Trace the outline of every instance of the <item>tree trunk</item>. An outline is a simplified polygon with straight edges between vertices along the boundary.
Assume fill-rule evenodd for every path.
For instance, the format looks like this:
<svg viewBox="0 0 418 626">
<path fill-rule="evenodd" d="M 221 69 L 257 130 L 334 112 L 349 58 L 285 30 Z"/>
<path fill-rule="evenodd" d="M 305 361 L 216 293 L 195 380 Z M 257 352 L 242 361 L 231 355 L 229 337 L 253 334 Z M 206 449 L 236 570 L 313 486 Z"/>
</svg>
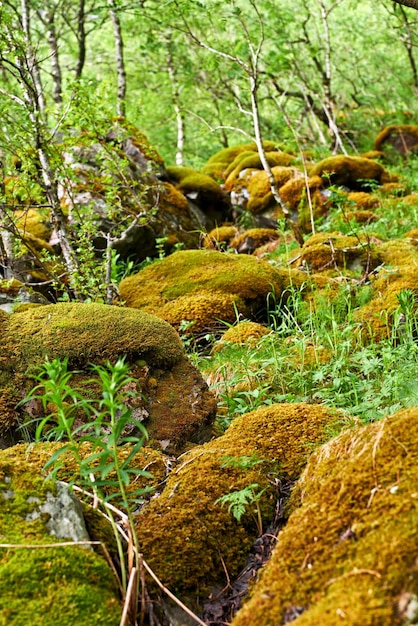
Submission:
<svg viewBox="0 0 418 626">
<path fill-rule="evenodd" d="M 126 82 L 126 72 L 124 59 L 123 40 L 121 24 L 117 13 L 115 0 L 108 0 L 109 11 L 113 26 L 115 44 L 116 58 L 116 62 L 118 82 L 117 101 L 118 99 L 117 109 L 118 115 L 125 118 L 126 106 L 125 102 L 126 98 L 126 91 L 127 87 Z"/>
<path fill-rule="evenodd" d="M 418 0 L 393 0 L 398 4 L 400 4 L 418 10 Z"/>
<path fill-rule="evenodd" d="M 78 8 L 77 17 L 77 26 L 76 35 L 78 47 L 78 55 L 76 68 L 75 72 L 75 76 L 77 80 L 81 78 L 82 72 L 84 67 L 86 56 L 86 43 L 85 20 L 85 0 L 80 0 Z"/>
</svg>

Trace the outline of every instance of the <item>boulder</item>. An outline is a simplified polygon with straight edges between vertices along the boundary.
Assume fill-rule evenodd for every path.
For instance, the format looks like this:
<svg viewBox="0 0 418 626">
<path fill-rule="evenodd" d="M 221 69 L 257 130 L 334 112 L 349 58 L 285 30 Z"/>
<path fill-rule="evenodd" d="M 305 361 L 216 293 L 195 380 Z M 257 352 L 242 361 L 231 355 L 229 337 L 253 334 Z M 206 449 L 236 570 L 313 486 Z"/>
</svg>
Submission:
<svg viewBox="0 0 418 626">
<path fill-rule="evenodd" d="M 283 489 L 298 478 L 308 459 L 312 446 L 323 441 L 329 428 L 337 427 L 343 417 L 338 412 L 321 406 L 297 403 L 293 404 L 280 404 L 264 407 L 235 419 L 224 435 L 192 450 L 181 458 L 169 477 L 160 497 L 152 500 L 136 517 L 136 530 L 144 557 L 165 585 L 192 605 L 204 601 L 211 590 L 215 596 L 244 566 L 250 547 L 260 533 L 264 531 L 273 518 L 277 500 L 277 486 L 282 485 Z M 251 500 L 243 508 L 241 517 L 237 519 L 218 499 L 249 487 L 250 485 L 258 499 Z"/>
<path fill-rule="evenodd" d="M 151 441 L 156 445 L 177 451 L 189 440 L 201 441 L 210 436 L 210 425 L 216 410 L 215 401 L 197 370 L 185 356 L 180 338 L 171 326 L 159 318 L 140 311 L 100 304 L 61 303 L 55 305 L 39 306 L 8 315 L 1 315 L 0 322 L 3 349 L 0 359 L 0 407 L 5 409 L 0 416 L 0 436 L 10 437 L 10 429 L 16 428 L 26 418 L 42 417 L 44 411 L 40 402 L 33 401 L 16 411 L 15 404 L 17 398 L 22 399 L 35 384 L 31 376 L 46 357 L 50 360 L 68 358 L 70 370 L 78 370 L 73 380 L 76 386 L 85 385 L 86 392 L 97 398 L 99 386 L 87 382 L 93 379 L 90 363 L 104 365 L 108 361 L 113 363 L 123 355 L 131 367 L 130 374 L 136 381 L 131 406 L 136 417 L 143 419 Z"/>
<path fill-rule="evenodd" d="M 292 512 L 286 525 L 279 535 L 272 557 L 251 592 L 251 597 L 232 621 L 232 626 L 265 626 L 292 622 L 297 626 L 332 626 L 336 624 L 394 626 L 418 623 L 417 525 L 418 519 L 417 469 L 418 409 L 414 407 L 399 412 L 378 422 L 348 430 L 313 453 L 292 496 L 290 505 Z"/>
<path fill-rule="evenodd" d="M 298 271 L 277 269 L 267 262 L 248 255 L 225 254 L 214 250 L 191 250 L 177 252 L 125 279 L 119 284 L 120 296 L 127 306 L 137 308 L 160 316 L 177 328 L 185 321 L 192 323 L 191 329 L 193 333 L 203 334 L 216 331 L 222 326 L 222 322 L 232 323 L 240 316 L 251 319 L 266 317 L 267 304 L 266 299 L 270 293 L 277 303 L 290 285 L 300 284 L 304 277 Z"/>
<path fill-rule="evenodd" d="M 0 623 L 10 626 L 19 626 L 23 623 L 42 626 L 51 626 L 58 623 L 64 626 L 81 626 L 85 624 L 112 626 L 119 624 L 122 608 L 117 581 L 106 559 L 88 545 L 64 545 L 69 542 L 89 542 L 80 503 L 65 484 L 48 481 L 26 456 L 17 455 L 14 449 L 0 451 L 0 516 L 1 536 L 0 559 Z"/>
</svg>

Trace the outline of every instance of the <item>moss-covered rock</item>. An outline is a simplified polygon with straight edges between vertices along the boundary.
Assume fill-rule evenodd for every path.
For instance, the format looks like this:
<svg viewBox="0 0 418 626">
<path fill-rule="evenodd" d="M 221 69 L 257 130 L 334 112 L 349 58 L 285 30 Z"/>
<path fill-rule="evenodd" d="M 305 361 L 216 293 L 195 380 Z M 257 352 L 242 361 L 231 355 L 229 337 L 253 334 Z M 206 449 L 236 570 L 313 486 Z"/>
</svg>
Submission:
<svg viewBox="0 0 418 626">
<path fill-rule="evenodd" d="M 360 191 L 367 190 L 371 180 L 380 185 L 393 180 L 391 176 L 379 162 L 372 160 L 354 156 L 339 155 L 326 158 L 313 167 L 310 173 L 311 176 L 320 176 L 323 180 L 325 185 L 338 185 L 345 186 L 354 191 Z"/>
<path fill-rule="evenodd" d="M 268 228 L 253 228 L 255 229 L 250 229 L 238 235 L 231 241 L 230 246 L 240 253 L 252 254 L 256 249 L 270 242 L 279 240 L 281 236 L 277 230 Z"/>
<path fill-rule="evenodd" d="M 255 344 L 262 337 L 270 333 L 272 330 L 263 325 L 255 322 L 247 321 L 243 321 L 231 327 L 223 334 L 221 339 L 214 347 L 213 351 L 215 352 L 230 344 L 246 345 L 250 346 Z"/>
<path fill-rule="evenodd" d="M 375 139 L 375 150 L 385 153 L 390 147 L 404 157 L 406 157 L 409 152 L 416 153 L 418 150 L 418 125 L 389 125 L 382 130 Z"/>
<path fill-rule="evenodd" d="M 167 174 L 170 180 L 173 181 L 177 189 L 200 208 L 204 214 L 209 216 L 213 223 L 220 222 L 227 220 L 230 212 L 229 199 L 219 184 L 210 176 L 187 167 L 172 166 L 167 168 Z"/>
<path fill-rule="evenodd" d="M 236 237 L 238 233 L 237 227 L 232 225 L 222 225 L 211 230 L 203 239 L 203 245 L 206 249 L 210 249 L 221 250 L 226 249 L 229 245 L 232 239 Z"/>
<path fill-rule="evenodd" d="M 310 237 L 304 244 L 301 250 L 302 263 L 306 264 L 310 270 L 314 272 L 343 269 L 353 271 L 376 268 L 381 261 L 372 244 L 366 239 L 359 237 L 347 235 L 343 235 L 335 233 L 318 233 Z"/>
<path fill-rule="evenodd" d="M 74 540 L 74 536 L 59 532 L 49 506 L 44 510 L 44 504 L 57 497 L 57 486 L 46 480 L 35 463 L 25 456 L 20 456 L 12 449 L 0 451 L 0 511 L 1 543 L 10 547 L 0 547 L 0 624 L 18 626 L 24 623 L 42 626 L 51 626 L 58 623 L 67 626 L 76 626 L 91 623 L 106 626 L 115 626 L 119 623 L 122 609 L 115 576 L 105 558 L 90 548 L 81 545 L 59 546 L 64 541 Z"/>
<path fill-rule="evenodd" d="M 398 295 L 405 290 L 410 290 L 418 295 L 418 278 L 416 270 L 416 263 L 412 263 L 399 265 L 397 268 L 381 270 L 372 284 L 372 297 L 369 303 L 362 306 L 356 313 L 356 320 L 360 322 L 366 334 L 376 341 L 386 338 L 392 337 L 393 333 L 394 315 L 399 306 Z"/>
<path fill-rule="evenodd" d="M 120 295 L 128 307 L 138 308 L 158 315 L 178 327 L 183 320 L 194 322 L 193 331 L 213 331 L 218 325 L 219 320 L 232 324 L 236 319 L 237 313 L 249 318 L 263 314 L 267 294 L 273 291 L 278 299 L 290 282 L 297 283 L 301 280 L 297 272 L 276 269 L 266 262 L 247 255 L 232 255 L 210 250 L 179 251 L 162 260 L 123 280 L 119 286 Z"/>
<path fill-rule="evenodd" d="M 198 372 L 186 358 L 180 338 L 170 325 L 159 318 L 140 311 L 97 304 L 72 304 L 43 305 L 1 319 L 3 350 L 0 360 L 0 389 L 17 388 L 22 399 L 34 384 L 30 376 L 44 359 L 69 358 L 69 368 L 80 371 L 74 379 L 76 385 L 85 385 L 85 381 L 92 379 L 89 363 L 105 364 L 107 360 L 114 363 L 118 357 L 125 356 L 131 367 L 131 375 L 136 381 L 135 395 L 132 401 L 132 408 L 143 417 L 151 440 L 173 450 L 181 448 L 189 439 L 205 440 L 210 434 L 210 424 L 215 412 L 215 402 Z M 32 417 L 42 416 L 42 407 L 39 403 L 30 408 Z M 97 398 L 98 388 L 87 384 L 86 393 Z"/>
<path fill-rule="evenodd" d="M 377 423 L 345 432 L 312 455 L 293 496 L 293 512 L 279 538 L 271 559 L 251 593 L 251 598 L 238 613 L 232 626 L 265 626 L 291 622 L 298 626 L 334 626 L 339 623 L 355 626 L 398 626 L 416 623 L 418 588 L 418 574 L 416 558 L 418 543 L 416 529 L 418 521 L 417 471 L 418 411 L 416 407 L 398 413 Z"/>
<path fill-rule="evenodd" d="M 233 187 L 235 182 L 244 170 L 262 170 L 263 168 L 258 152 L 246 151 L 239 154 L 229 166 L 225 173 L 226 175 L 225 188 L 230 191 Z M 290 165 L 295 161 L 295 157 L 280 151 L 266 151 L 265 156 L 267 161 L 272 168 L 277 166 L 286 167 Z"/>
<path fill-rule="evenodd" d="M 141 548 L 147 561 L 163 582 L 171 589 L 198 602 L 197 597 L 203 599 L 210 589 L 225 587 L 225 570 L 231 578 L 244 566 L 248 549 L 258 535 L 253 512 L 254 506 L 249 506 L 239 523 L 216 499 L 256 483 L 258 490 L 266 489 L 258 503 L 264 524 L 270 522 L 275 506 L 274 488 L 268 478 L 273 475 L 282 480 L 295 480 L 301 472 L 313 446 L 325 440 L 327 429 L 338 423 L 342 416 L 321 406 L 301 403 L 272 405 L 237 418 L 224 435 L 202 446 L 195 448 L 182 458 L 179 467 L 173 471 L 161 496 L 150 503 L 137 518 L 136 527 Z M 255 464 L 246 463 L 249 458 L 263 461 Z"/>
</svg>

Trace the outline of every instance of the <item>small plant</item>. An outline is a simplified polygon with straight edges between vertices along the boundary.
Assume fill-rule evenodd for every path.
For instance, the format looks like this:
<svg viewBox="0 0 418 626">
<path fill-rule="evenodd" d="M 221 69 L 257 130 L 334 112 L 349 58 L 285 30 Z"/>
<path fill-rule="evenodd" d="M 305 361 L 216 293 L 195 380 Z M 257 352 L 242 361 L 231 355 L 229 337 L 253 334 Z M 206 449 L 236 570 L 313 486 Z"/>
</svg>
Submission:
<svg viewBox="0 0 418 626">
<path fill-rule="evenodd" d="M 240 490 L 234 491 L 219 498 L 215 502 L 215 504 L 221 504 L 221 507 L 228 503 L 228 512 L 231 512 L 235 519 L 239 522 L 244 514 L 245 514 L 249 506 L 255 505 L 254 513 L 257 515 L 255 519 L 259 536 L 263 535 L 262 519 L 259 501 L 265 490 L 263 489 L 259 491 L 259 487 L 258 483 L 253 483 Z"/>
<path fill-rule="evenodd" d="M 34 378 L 38 383 L 21 403 L 23 404 L 34 398 L 40 400 L 47 416 L 36 420 L 35 440 L 45 439 L 64 442 L 43 467 L 49 470 L 51 477 L 55 479 L 67 456 L 72 455 L 76 462 L 78 474 L 72 479 L 71 484 L 77 483 L 79 487 L 90 492 L 105 506 L 107 517 L 112 525 L 119 552 L 122 588 L 127 591 L 133 564 L 130 559 L 127 567 L 121 538 L 111 509 L 106 506 L 109 500 L 118 497 L 126 513 L 136 558 L 135 565 L 138 572 L 140 554 L 134 527 L 132 512 L 139 499 L 147 493 L 148 489 L 126 490 L 135 476 L 151 477 L 149 472 L 131 467 L 131 461 L 143 446 L 147 433 L 142 423 L 133 417 L 128 400 L 135 394 L 131 389 L 136 380 L 129 376 L 129 366 L 122 357 L 113 364 L 107 362 L 106 366 L 92 365 L 91 370 L 97 377 L 86 382 L 96 384 L 100 381 L 100 395 L 92 400 L 70 384 L 76 372 L 68 370 L 68 358 L 44 361 Z M 131 448 L 126 458 L 121 459 L 118 451 L 121 444 L 129 444 Z M 123 434 L 127 425 L 136 427 L 140 437 Z M 80 453 L 80 445 L 84 442 L 91 444 L 91 451 L 85 455 Z M 84 418 L 82 425 L 76 425 L 82 414 Z M 134 614 L 137 607 L 131 607 Z"/>
</svg>

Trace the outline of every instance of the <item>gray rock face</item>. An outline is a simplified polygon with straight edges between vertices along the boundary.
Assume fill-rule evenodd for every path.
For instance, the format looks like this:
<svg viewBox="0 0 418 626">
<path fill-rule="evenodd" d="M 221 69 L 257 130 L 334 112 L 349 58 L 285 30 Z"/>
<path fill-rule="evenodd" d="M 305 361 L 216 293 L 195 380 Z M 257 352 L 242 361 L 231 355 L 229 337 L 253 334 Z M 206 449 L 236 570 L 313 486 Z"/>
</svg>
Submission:
<svg viewBox="0 0 418 626">
<path fill-rule="evenodd" d="M 45 514 L 49 516 L 46 526 L 51 535 L 61 539 L 65 539 L 76 542 L 90 541 L 86 528 L 81 504 L 72 492 L 69 486 L 61 481 L 57 481 L 56 486 L 56 495 L 48 491 L 46 495 L 46 499 L 43 503 L 37 498 L 31 498 L 31 502 L 38 501 L 39 505 L 26 516 L 27 521 L 32 521 L 39 518 Z"/>
</svg>

